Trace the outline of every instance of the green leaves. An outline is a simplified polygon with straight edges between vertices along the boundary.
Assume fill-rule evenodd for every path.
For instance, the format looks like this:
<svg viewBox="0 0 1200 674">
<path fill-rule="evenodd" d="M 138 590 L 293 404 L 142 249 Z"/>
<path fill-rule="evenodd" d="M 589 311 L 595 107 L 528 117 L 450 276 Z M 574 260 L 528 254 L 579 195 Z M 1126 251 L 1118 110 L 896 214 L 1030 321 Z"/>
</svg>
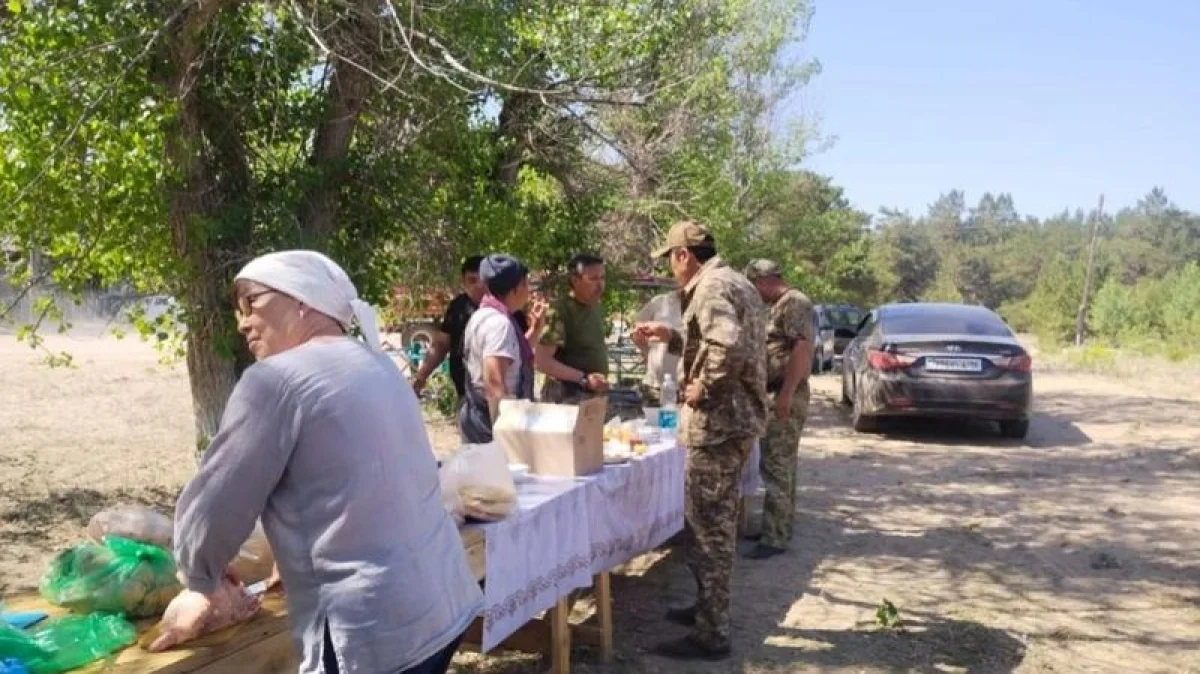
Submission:
<svg viewBox="0 0 1200 674">
<path fill-rule="evenodd" d="M 21 20 L 6 22 L 0 78 L 0 240 L 42 262 L 13 270 L 17 282 L 48 282 L 68 294 L 125 284 L 141 294 L 170 294 L 179 307 L 152 320 L 135 311 L 130 322 L 168 358 L 182 356 L 188 333 L 205 357 L 228 360 L 239 352 L 227 311 L 227 281 L 249 255 L 301 245 L 325 250 L 346 267 L 366 298 L 383 303 L 394 285 L 427 286 L 451 283 L 462 256 L 503 249 L 537 269 L 557 269 L 572 253 L 598 249 L 624 271 L 639 271 L 657 229 L 682 216 L 709 222 L 731 256 L 785 248 L 797 275 L 832 295 L 861 282 L 861 219 L 828 183 L 799 178 L 789 168 L 802 156 L 806 133 L 778 133 L 770 127 L 771 110 L 815 72 L 815 64 L 782 60 L 786 47 L 804 36 L 810 5 L 780 0 L 618 0 L 606 3 L 455 3 L 409 16 L 384 16 L 377 24 L 334 2 L 314 5 L 319 16 L 299 15 L 286 3 L 224 3 L 194 35 L 173 33 L 166 4 L 109 0 L 80 3 L 4 2 Z M 317 204 L 333 215 L 318 228 L 307 217 Z M 176 63 L 193 37 L 195 57 Z"/>
<path fill-rule="evenodd" d="M 895 605 L 885 597 L 877 608 L 875 616 L 877 625 L 886 629 L 903 629 L 903 622 L 899 612 Z"/>
</svg>

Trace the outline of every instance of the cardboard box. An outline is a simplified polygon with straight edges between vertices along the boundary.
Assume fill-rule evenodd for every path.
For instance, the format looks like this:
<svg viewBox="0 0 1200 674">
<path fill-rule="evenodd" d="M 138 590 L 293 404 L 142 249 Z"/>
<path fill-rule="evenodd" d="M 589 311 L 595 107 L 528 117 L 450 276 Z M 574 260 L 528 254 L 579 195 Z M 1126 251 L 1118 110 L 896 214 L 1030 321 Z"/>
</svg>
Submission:
<svg viewBox="0 0 1200 674">
<path fill-rule="evenodd" d="M 604 465 L 603 444 L 603 428 L 607 406 L 606 398 L 601 397 L 587 400 L 577 405 L 558 405 L 519 400 L 501 401 L 500 414 L 493 427 L 493 437 L 504 449 L 510 462 L 527 464 L 531 474 L 570 477 L 590 474 L 602 470 Z"/>
</svg>

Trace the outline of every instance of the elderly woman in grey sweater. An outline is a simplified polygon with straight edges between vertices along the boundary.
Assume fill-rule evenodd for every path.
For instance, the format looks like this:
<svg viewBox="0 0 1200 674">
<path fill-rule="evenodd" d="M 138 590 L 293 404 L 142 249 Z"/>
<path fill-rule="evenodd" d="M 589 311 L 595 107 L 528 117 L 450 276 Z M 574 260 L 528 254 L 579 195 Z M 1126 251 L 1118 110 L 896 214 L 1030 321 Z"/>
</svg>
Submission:
<svg viewBox="0 0 1200 674">
<path fill-rule="evenodd" d="M 345 272 L 325 256 L 309 251 L 287 251 L 256 258 L 239 273 L 235 288 L 238 326 L 257 362 L 245 371 L 229 399 L 218 433 L 204 456 L 198 473 L 185 488 L 177 504 L 175 543 L 177 561 L 187 589 L 176 601 L 179 632 L 204 621 L 213 613 L 210 597 L 260 516 L 286 589 L 291 626 L 304 674 L 423 674 L 445 672 L 462 634 L 481 608 L 482 596 L 468 565 L 457 529 L 442 505 L 435 461 L 415 394 L 390 359 L 380 351 L 373 310 L 360 299 Z M 356 323 L 366 343 L 346 334 Z M 170 646 L 171 635 L 165 633 L 157 647 Z"/>
</svg>

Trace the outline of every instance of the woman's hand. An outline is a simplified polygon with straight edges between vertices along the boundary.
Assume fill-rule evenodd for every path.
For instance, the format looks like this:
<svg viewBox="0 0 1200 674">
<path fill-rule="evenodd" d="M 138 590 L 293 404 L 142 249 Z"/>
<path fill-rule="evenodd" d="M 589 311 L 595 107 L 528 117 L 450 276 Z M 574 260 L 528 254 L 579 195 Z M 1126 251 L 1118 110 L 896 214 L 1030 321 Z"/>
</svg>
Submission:
<svg viewBox="0 0 1200 674">
<path fill-rule="evenodd" d="M 213 604 L 209 596 L 185 589 L 170 602 L 160 623 L 164 628 L 148 649 L 152 652 L 160 652 L 193 638 L 200 633 L 213 614 Z"/>
</svg>

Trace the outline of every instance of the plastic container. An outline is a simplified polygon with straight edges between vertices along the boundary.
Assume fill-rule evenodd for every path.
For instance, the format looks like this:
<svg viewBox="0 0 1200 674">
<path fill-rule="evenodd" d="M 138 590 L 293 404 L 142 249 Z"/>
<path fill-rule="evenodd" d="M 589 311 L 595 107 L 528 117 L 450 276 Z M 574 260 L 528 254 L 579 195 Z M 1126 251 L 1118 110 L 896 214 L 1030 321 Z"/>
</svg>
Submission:
<svg viewBox="0 0 1200 674">
<path fill-rule="evenodd" d="M 514 483 L 520 484 L 528 480 L 529 474 L 529 468 L 526 464 L 518 463 L 509 464 L 509 471 L 513 479 Z"/>
<path fill-rule="evenodd" d="M 661 406 L 658 416 L 658 426 L 665 430 L 673 432 L 677 429 L 678 423 L 677 398 L 677 388 L 673 378 L 669 373 L 663 376 L 661 400 Z"/>
</svg>

